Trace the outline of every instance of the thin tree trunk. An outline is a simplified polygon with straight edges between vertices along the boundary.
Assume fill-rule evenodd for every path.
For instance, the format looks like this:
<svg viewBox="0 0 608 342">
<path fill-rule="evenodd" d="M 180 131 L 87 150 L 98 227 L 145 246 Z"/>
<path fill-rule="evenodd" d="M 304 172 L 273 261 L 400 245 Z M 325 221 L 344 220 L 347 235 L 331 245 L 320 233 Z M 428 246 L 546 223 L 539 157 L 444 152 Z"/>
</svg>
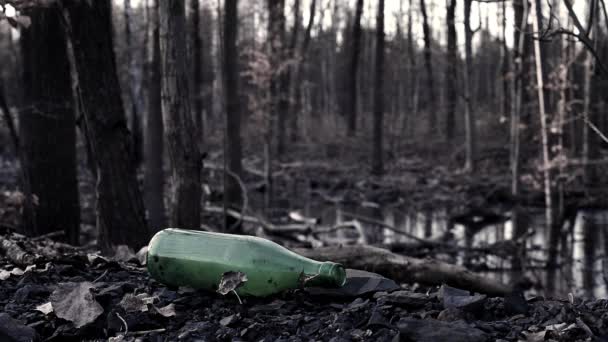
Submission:
<svg viewBox="0 0 608 342">
<path fill-rule="evenodd" d="M 133 139 L 133 153 L 136 165 L 139 166 L 143 159 L 142 153 L 143 149 L 143 141 L 141 124 L 141 120 L 140 116 L 142 112 L 140 103 L 141 99 L 141 95 L 138 90 L 136 61 L 133 57 L 131 18 L 132 11 L 131 0 L 124 0 L 124 6 L 125 36 L 126 62 L 128 66 L 128 89 L 131 105 L 131 132 Z"/>
<path fill-rule="evenodd" d="M 409 69 L 410 77 L 409 82 L 411 86 L 410 88 L 409 101 L 409 108 L 410 115 L 405 117 L 403 121 L 404 122 L 402 132 L 406 134 L 406 136 L 411 136 L 410 131 L 413 131 L 414 121 L 408 118 L 418 118 L 418 73 L 416 53 L 414 46 L 413 29 L 413 0 L 409 0 L 407 31 L 407 53 L 410 65 Z M 407 122 L 411 122 L 409 126 Z"/>
<path fill-rule="evenodd" d="M 555 265 L 557 256 L 557 243 L 559 240 L 559 227 L 555 225 L 553 213 L 553 204 L 551 178 L 551 168 L 550 149 L 548 137 L 547 116 L 545 109 L 545 98 L 543 72 L 542 53 L 539 40 L 534 38 L 534 51 L 536 71 L 537 92 L 539 107 L 539 114 L 541 126 L 542 151 L 543 161 L 543 175 L 544 181 L 546 225 L 550 230 L 549 253 L 548 259 L 549 261 L 549 266 Z M 532 0 L 532 8 L 535 14 L 533 21 L 533 28 L 534 32 L 540 32 L 540 28 L 541 22 L 539 12 L 540 0 Z"/>
<path fill-rule="evenodd" d="M 511 107 L 510 146 L 511 189 L 511 195 L 516 201 L 512 211 L 513 238 L 517 238 L 523 235 L 526 228 L 522 223 L 519 207 L 518 200 L 520 189 L 519 173 L 520 171 L 520 122 L 523 99 L 524 87 L 523 79 L 524 60 L 525 35 L 521 34 L 527 26 L 528 11 L 527 0 L 523 3 L 521 13 L 515 11 L 521 15 L 515 15 L 516 22 L 515 33 L 515 48 L 513 54 L 513 77 L 511 83 L 511 98 L 515 101 Z M 515 255 L 513 269 L 522 269 L 522 264 L 519 255 Z M 517 5 L 514 5 L 517 10 Z"/>
<path fill-rule="evenodd" d="M 195 121 L 191 113 L 188 86 L 188 72 L 186 67 L 185 8 L 184 0 L 160 0 L 160 40 L 161 62 L 161 87 L 164 130 L 171 162 L 172 176 L 172 199 L 171 222 L 172 226 L 194 229 L 200 229 L 200 216 L 202 196 L 201 185 L 202 155 L 199 149 L 199 141 Z"/>
<path fill-rule="evenodd" d="M 204 137 L 203 116 L 202 71 L 203 66 L 202 53 L 202 44 L 200 18 L 200 7 L 199 0 L 190 0 L 189 4 L 190 8 L 191 22 L 189 36 L 191 48 L 193 68 L 192 72 L 193 88 L 192 92 L 193 96 L 193 113 L 192 113 L 198 132 L 201 145 Z"/>
<path fill-rule="evenodd" d="M 294 4 L 293 8 L 294 14 L 294 22 L 289 44 L 286 50 L 286 60 L 287 64 L 285 72 L 285 82 L 283 91 L 285 97 L 283 105 L 286 117 L 284 120 L 289 121 L 290 125 L 293 125 L 295 114 L 293 110 L 293 94 L 294 94 L 292 85 L 294 78 L 294 76 L 297 72 L 297 48 L 299 39 L 301 15 L 300 10 L 300 0 L 294 0 Z M 290 135 L 290 141 L 293 136 L 294 135 Z M 285 123 L 283 128 L 286 130 Z"/>
<path fill-rule="evenodd" d="M 455 16 L 457 1 L 455 0 L 449 0 L 447 8 L 447 21 L 448 33 L 447 54 L 446 85 L 447 108 L 446 123 L 446 138 L 448 142 L 452 142 L 454 138 L 455 128 L 455 116 L 457 104 L 457 97 L 456 83 L 458 78 L 457 73 L 458 58 L 457 53 L 457 36 L 455 24 Z"/>
<path fill-rule="evenodd" d="M 302 107 L 302 70 L 305 57 L 306 57 L 311 37 L 311 32 L 314 21 L 316 10 L 316 0 L 312 0 L 310 5 L 309 16 L 309 20 L 304 35 L 303 41 L 299 51 L 296 57 L 295 75 L 292 89 L 294 93 L 294 103 L 291 115 L 291 133 L 290 140 L 292 143 L 297 141 L 299 128 L 298 121 L 300 115 L 301 117 Z"/>
<path fill-rule="evenodd" d="M 223 45 L 224 49 L 223 58 L 224 101 L 227 121 L 226 128 L 226 150 L 225 158 L 228 158 L 228 169 L 230 173 L 224 175 L 225 183 L 225 204 L 226 208 L 234 208 L 238 206 L 242 196 L 239 183 L 235 176 L 241 177 L 242 171 L 241 124 L 241 115 L 239 107 L 238 84 L 238 66 L 237 43 L 238 27 L 237 0 L 226 0 L 224 9 L 223 36 L 224 41 Z"/>
<path fill-rule="evenodd" d="M 429 123 L 427 135 L 431 136 L 437 133 L 437 127 L 436 98 L 434 83 L 432 59 L 432 40 L 430 26 L 427 13 L 427 8 L 424 0 L 420 0 L 420 8 L 423 18 L 424 49 L 424 55 L 425 67 L 427 75 L 427 107 L 429 118 Z"/>
<path fill-rule="evenodd" d="M 148 93 L 149 108 L 146 126 L 145 157 L 144 190 L 144 197 L 150 226 L 153 231 L 157 231 L 163 228 L 166 223 L 166 215 L 164 201 L 164 179 L 163 164 L 164 146 L 163 142 L 164 138 L 161 96 L 161 77 L 160 54 L 159 27 L 159 2 L 163 0 L 155 0 L 152 11 L 152 59 L 149 69 L 150 73 L 149 77 L 150 79 Z"/>
<path fill-rule="evenodd" d="M 214 26 L 222 24 L 220 19 L 216 24 L 213 21 L 213 17 L 211 9 L 207 6 L 203 6 L 201 19 L 202 42 L 201 44 L 207 48 L 201 50 L 201 56 L 202 60 L 199 62 L 201 65 L 201 90 L 200 97 L 202 102 L 201 117 L 201 133 L 204 138 L 206 132 L 213 132 L 213 128 L 208 126 L 214 121 L 214 92 L 215 66 L 212 46 L 214 46 L 213 33 Z M 223 30 L 217 30 L 221 32 Z"/>
<path fill-rule="evenodd" d="M 276 0 L 274 16 L 275 24 L 275 42 L 278 43 L 273 53 L 278 58 L 275 65 L 278 74 L 277 85 L 277 125 L 276 129 L 277 137 L 276 153 L 279 160 L 283 157 L 286 149 L 286 123 L 287 111 L 289 110 L 288 91 L 287 85 L 288 83 L 288 69 L 287 54 L 285 34 L 285 17 L 284 13 L 285 5 L 285 0 Z"/>
<path fill-rule="evenodd" d="M 81 1 L 65 1 L 70 25 L 69 30 L 73 44 L 73 70 L 78 76 L 78 86 L 77 97 L 84 115 L 87 134 L 90 140 L 97 171 L 97 226 L 99 230 L 98 242 L 103 250 L 110 250 L 112 246 L 125 244 L 135 249 L 148 243 L 149 233 L 146 223 L 143 201 L 136 177 L 136 169 L 132 153 L 132 146 L 117 76 L 112 37 L 111 0 L 97 0 L 93 2 Z"/>
<path fill-rule="evenodd" d="M 384 48 L 385 44 L 384 29 L 384 0 L 379 0 L 378 3 L 376 25 L 376 51 L 375 66 L 374 89 L 374 135 L 372 162 L 372 174 L 379 175 L 383 174 L 384 165 L 383 164 L 383 127 L 384 105 L 384 57 L 385 53 Z"/>
<path fill-rule="evenodd" d="M 503 117 L 506 118 L 510 116 L 510 107 L 512 104 L 512 100 L 509 79 L 509 75 L 511 72 L 511 60 L 508 47 L 506 37 L 507 19 L 506 4 L 506 0 L 502 4 L 502 46 L 501 44 L 502 52 L 502 58 L 503 56 L 502 65 L 502 109 Z M 515 44 L 519 44 L 516 41 Z"/>
<path fill-rule="evenodd" d="M 269 16 L 267 32 L 268 34 L 268 51 L 271 73 L 269 87 L 269 107 L 268 120 L 265 137 L 265 156 L 266 200 L 266 209 L 269 210 L 273 200 L 273 180 L 272 172 L 273 150 L 273 139 L 275 130 L 278 129 L 277 124 L 280 114 L 280 110 L 281 82 L 282 74 L 279 70 L 282 62 L 282 55 L 284 26 L 283 18 L 284 0 L 267 0 L 267 4 Z"/>
<path fill-rule="evenodd" d="M 348 95 L 345 108 L 345 115 L 348 119 L 348 124 L 347 135 L 352 137 L 356 134 L 357 124 L 357 92 L 358 88 L 357 84 L 358 80 L 358 69 L 361 47 L 361 37 L 362 33 L 361 24 L 361 19 L 363 12 L 364 0 L 357 0 L 355 16 L 353 23 L 352 45 L 351 58 L 349 62 L 348 81 Z"/>
<path fill-rule="evenodd" d="M 590 162 L 598 157 L 598 147 L 599 143 L 596 132 L 592 131 L 591 126 L 598 125 L 596 110 L 594 107 L 598 100 L 596 96 L 598 85 L 595 68 L 596 64 L 595 57 L 588 51 L 586 51 L 584 66 L 583 112 L 585 122 L 583 126 L 583 149 L 584 179 L 587 192 L 596 184 L 597 180 L 596 167 Z M 593 17 L 597 11 L 596 5 L 596 1 L 591 1 L 588 6 L 590 27 L 589 28 L 589 36 L 595 36 L 597 32 L 597 26 L 598 19 Z M 593 37 L 595 41 L 592 46 L 597 51 L 597 39 Z M 592 42 L 591 37 L 587 39 Z"/>
<path fill-rule="evenodd" d="M 21 42 L 23 61 L 23 81 L 25 102 L 29 105 L 21 112 L 19 126 L 21 140 L 22 164 L 32 194 L 38 198 L 37 204 L 31 207 L 36 213 L 25 210 L 24 215 L 30 215 L 32 219 L 26 219 L 25 233 L 34 236 L 58 230 L 64 230 L 67 241 L 72 244 L 78 244 L 79 240 L 80 211 L 79 204 L 76 159 L 76 121 L 72 94 L 69 62 L 67 57 L 66 38 L 62 24 L 61 11 L 56 5 L 46 8 L 33 8 L 27 12 L 33 23 L 21 32 Z"/>
<path fill-rule="evenodd" d="M 473 33 L 470 24 L 470 17 L 472 0 L 464 0 L 464 18 L 465 40 L 465 61 L 464 84 L 464 112 L 466 143 L 466 150 L 465 171 L 474 172 L 476 167 L 475 163 L 476 153 L 476 121 L 472 106 L 471 89 L 471 81 L 470 81 L 472 69 L 472 39 Z"/>
</svg>

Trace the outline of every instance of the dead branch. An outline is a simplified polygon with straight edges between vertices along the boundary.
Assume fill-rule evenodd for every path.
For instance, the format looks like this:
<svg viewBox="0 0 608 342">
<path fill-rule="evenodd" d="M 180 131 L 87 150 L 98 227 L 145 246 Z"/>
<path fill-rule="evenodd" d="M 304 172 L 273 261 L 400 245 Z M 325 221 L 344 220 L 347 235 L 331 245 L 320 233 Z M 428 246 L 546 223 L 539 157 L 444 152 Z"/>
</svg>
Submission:
<svg viewBox="0 0 608 342">
<path fill-rule="evenodd" d="M 512 291 L 512 287 L 473 272 L 461 266 L 450 264 L 434 259 L 420 259 L 399 255 L 378 247 L 360 245 L 360 246 L 323 247 L 316 249 L 296 249 L 296 253 L 318 260 L 330 260 L 341 264 L 347 267 L 375 272 L 391 278 L 396 281 L 412 283 L 416 282 L 431 285 L 447 284 L 451 286 L 496 296 L 506 295 Z"/>
<path fill-rule="evenodd" d="M 10 261 L 19 266 L 26 266 L 34 264 L 36 260 L 36 256 L 23 250 L 19 245 L 13 241 L 0 237 L 0 250 Z"/>
</svg>

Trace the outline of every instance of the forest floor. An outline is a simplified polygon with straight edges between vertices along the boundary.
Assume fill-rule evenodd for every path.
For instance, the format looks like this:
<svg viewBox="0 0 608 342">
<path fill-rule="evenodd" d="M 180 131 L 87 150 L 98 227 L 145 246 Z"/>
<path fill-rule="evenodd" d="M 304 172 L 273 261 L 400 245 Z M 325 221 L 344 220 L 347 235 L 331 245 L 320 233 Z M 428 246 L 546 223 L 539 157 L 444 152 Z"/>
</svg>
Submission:
<svg viewBox="0 0 608 342">
<path fill-rule="evenodd" d="M 33 264 L 19 266 L 4 256 L 0 258 L 0 335 L 3 341 L 71 341 L 94 340 L 123 341 L 359 341 L 546 341 L 604 341 L 608 339 L 608 300 L 583 300 L 572 297 L 567 300 L 555 300 L 539 297 L 524 299 L 518 296 L 491 298 L 448 287 L 400 286 L 388 279 L 369 273 L 350 271 L 347 285 L 341 290 L 306 289 L 292 291 L 266 298 L 242 298 L 242 305 L 231 292 L 226 296 L 183 288 L 169 288 L 150 278 L 137 255 L 123 251 L 112 258 L 103 257 L 91 251 L 82 250 L 46 239 L 26 239 L 14 234 L 3 234 L 2 245 L 14 244 L 30 255 L 36 255 Z"/>
<path fill-rule="evenodd" d="M 372 274 L 349 277 L 350 289 L 343 292 L 298 290 L 267 298 L 244 298 L 241 305 L 236 297 L 195 291 L 185 288 L 168 288 L 150 278 L 138 255 L 122 250 L 112 257 L 99 256 L 91 242 L 95 234 L 90 232 L 94 219 L 94 184 L 87 172 L 80 172 L 83 209 L 83 247 L 76 248 L 46 239 L 27 239 L 12 232 L 19 223 L 18 215 L 19 195 L 13 191 L 2 192 L 0 207 L 0 239 L 4 247 L 14 244 L 35 258 L 28 263 L 18 262 L 0 254 L 0 336 L 17 341 L 36 339 L 52 341 L 110 340 L 114 341 L 215 340 L 299 341 L 318 340 L 349 341 L 367 340 L 390 341 L 488 341 L 495 340 L 518 341 L 571 341 L 608 340 L 608 300 L 585 300 L 571 296 L 566 301 L 539 297 L 523 299 L 521 293 L 499 298 L 476 295 L 450 288 L 400 284 Z M 478 173 L 470 174 L 452 165 L 460 165 L 458 156 L 432 162 L 416 154 L 392 157 L 383 178 L 369 176 L 365 153 L 347 145 L 327 145 L 322 154 L 299 149 L 274 166 L 276 205 L 286 202 L 293 204 L 294 193 L 306 192 L 308 200 L 330 204 L 352 204 L 371 207 L 399 206 L 417 210 L 450 207 L 454 217 L 497 206 L 509 206 L 513 200 L 509 193 L 509 179 L 504 149 L 488 150 L 489 160 L 480 160 Z M 245 172 L 243 178 L 251 211 L 258 211 L 251 202 L 264 193 L 262 157 L 250 155 L 244 159 Z M 221 164 L 221 156 L 211 154 L 205 162 L 210 181 L 209 201 L 217 206 L 221 203 Z M 534 169 L 523 171 L 527 190 L 522 198 L 527 204 L 542 206 L 542 187 Z M 14 190 L 17 182 L 16 163 L 8 159 L 0 159 L 0 190 Z M 588 195 L 572 191 L 572 201 L 580 204 L 590 200 Z M 269 218 L 280 221 L 288 217 L 288 209 Z M 216 215 L 207 215 L 209 225 L 220 222 Z"/>
</svg>

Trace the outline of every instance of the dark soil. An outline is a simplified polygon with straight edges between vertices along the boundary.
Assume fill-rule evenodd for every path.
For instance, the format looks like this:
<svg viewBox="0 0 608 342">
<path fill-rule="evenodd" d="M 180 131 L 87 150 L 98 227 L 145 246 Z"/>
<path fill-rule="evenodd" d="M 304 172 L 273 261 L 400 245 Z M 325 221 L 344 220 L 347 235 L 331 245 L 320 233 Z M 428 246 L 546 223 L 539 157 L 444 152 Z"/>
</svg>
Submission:
<svg viewBox="0 0 608 342">
<path fill-rule="evenodd" d="M 4 235 L 3 239 L 17 243 L 25 250 L 37 255 L 36 266 L 21 274 L 6 257 L 0 258 L 1 277 L 9 277 L 0 282 L 0 336 L 2 341 L 20 341 L 35 336 L 36 340 L 61 341 L 100 340 L 125 341 L 196 341 L 357 341 L 362 340 L 385 341 L 473 341 L 516 340 L 539 341 L 547 340 L 573 341 L 606 340 L 608 336 L 608 300 L 585 301 L 574 298 L 567 300 L 552 300 L 538 297 L 525 300 L 518 294 L 504 298 L 488 298 L 455 289 L 403 285 L 388 292 L 376 292 L 377 286 L 353 293 L 319 290 L 296 290 L 268 298 L 242 298 L 243 304 L 231 293 L 226 296 L 183 288 L 169 288 L 150 278 L 136 257 L 127 251 L 119 252 L 116 258 L 109 259 L 45 239 L 27 240 L 15 234 Z M 55 310 L 45 315 L 43 305 L 50 302 Z"/>
</svg>

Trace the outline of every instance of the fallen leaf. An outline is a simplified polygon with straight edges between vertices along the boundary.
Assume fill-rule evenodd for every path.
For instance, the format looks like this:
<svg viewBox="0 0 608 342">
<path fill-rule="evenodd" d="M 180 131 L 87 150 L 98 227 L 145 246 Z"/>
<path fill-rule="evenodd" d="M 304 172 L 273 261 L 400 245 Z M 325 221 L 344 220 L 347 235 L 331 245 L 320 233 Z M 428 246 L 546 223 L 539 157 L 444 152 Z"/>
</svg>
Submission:
<svg viewBox="0 0 608 342">
<path fill-rule="evenodd" d="M 248 279 L 246 273 L 230 271 L 223 274 L 219 284 L 217 292 L 223 295 L 225 295 L 243 285 Z"/>
<path fill-rule="evenodd" d="M 157 308 L 154 306 L 155 311 L 162 316 L 167 318 L 176 316 L 175 308 L 174 304 L 170 304 L 166 306 L 161 308 Z"/>
<path fill-rule="evenodd" d="M 137 260 L 137 259 L 134 252 L 131 248 L 126 245 L 117 245 L 115 249 L 115 253 L 112 259 L 118 261 L 124 262 L 128 262 L 132 260 Z"/>
<path fill-rule="evenodd" d="M 52 306 L 57 317 L 67 320 L 74 323 L 75 327 L 79 328 L 93 322 L 100 315 L 104 312 L 102 306 L 95 300 L 91 291 L 95 286 L 89 282 L 82 282 L 80 283 L 60 283 L 56 290 L 51 294 L 50 299 Z"/>
<path fill-rule="evenodd" d="M 137 252 L 136 257 L 138 260 L 141 266 L 145 266 L 147 263 L 147 256 L 148 246 L 144 246 Z"/>
<path fill-rule="evenodd" d="M 12 271 L 0 270 L 0 280 L 5 280 L 9 278 L 12 275 L 20 276 L 24 274 L 24 271 L 19 268 L 16 267 L 11 270 Z"/>
<path fill-rule="evenodd" d="M 53 312 L 53 307 L 51 302 L 46 302 L 48 303 L 42 304 L 37 306 L 35 310 L 39 311 L 46 315 L 47 315 L 52 312 Z"/>
<path fill-rule="evenodd" d="M 152 304 L 157 297 L 151 296 L 147 293 L 143 293 L 136 295 L 130 293 L 126 293 L 118 305 L 128 312 L 148 312 L 148 304 Z"/>
</svg>

